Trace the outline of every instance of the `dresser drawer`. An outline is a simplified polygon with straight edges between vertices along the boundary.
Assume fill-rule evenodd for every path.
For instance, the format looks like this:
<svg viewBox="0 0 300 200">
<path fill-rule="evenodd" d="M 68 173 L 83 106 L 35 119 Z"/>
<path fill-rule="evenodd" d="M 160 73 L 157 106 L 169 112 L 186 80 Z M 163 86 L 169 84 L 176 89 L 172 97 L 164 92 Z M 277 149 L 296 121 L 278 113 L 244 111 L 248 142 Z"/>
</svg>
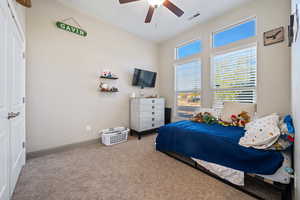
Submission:
<svg viewBox="0 0 300 200">
<path fill-rule="evenodd" d="M 150 99 L 144 98 L 146 99 L 140 99 L 140 104 L 143 105 L 153 105 L 157 104 L 155 105 L 160 105 L 164 106 L 164 99 L 154 99 L 148 98 Z"/>
<path fill-rule="evenodd" d="M 146 112 L 144 111 L 149 112 L 155 110 L 162 110 L 163 112 L 164 108 L 164 105 L 152 104 L 142 104 L 144 105 L 140 105 L 139 110 L 142 112 Z"/>
<path fill-rule="evenodd" d="M 155 121 L 150 123 L 148 122 L 149 123 L 144 122 L 146 123 L 141 123 L 141 126 L 140 126 L 142 130 L 148 130 L 158 128 L 164 125 L 164 122 L 162 121 Z"/>
<path fill-rule="evenodd" d="M 161 116 L 157 117 L 153 117 L 141 118 L 140 122 L 143 124 L 146 123 L 163 122 L 164 122 L 164 117 L 159 117 Z"/>
<path fill-rule="evenodd" d="M 160 111 L 158 112 L 155 111 L 151 112 L 140 112 L 140 119 L 149 118 L 164 118 L 164 112 Z"/>
<path fill-rule="evenodd" d="M 156 128 L 158 128 L 165 125 L 164 121 L 157 121 L 155 122 Z"/>
<path fill-rule="evenodd" d="M 149 130 L 154 129 L 155 129 L 155 124 L 142 124 L 141 127 L 141 131 Z"/>
<path fill-rule="evenodd" d="M 148 105 L 155 104 L 156 101 L 153 99 L 148 99 L 144 98 L 146 99 L 140 99 L 140 104 L 143 105 Z"/>
</svg>

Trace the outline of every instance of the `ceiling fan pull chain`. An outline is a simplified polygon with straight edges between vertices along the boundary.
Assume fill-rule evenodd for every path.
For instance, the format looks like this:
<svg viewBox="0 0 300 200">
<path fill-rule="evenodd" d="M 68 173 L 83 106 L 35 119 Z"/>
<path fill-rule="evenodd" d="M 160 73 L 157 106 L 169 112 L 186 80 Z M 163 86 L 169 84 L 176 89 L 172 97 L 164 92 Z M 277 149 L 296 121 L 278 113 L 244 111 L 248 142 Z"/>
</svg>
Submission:
<svg viewBox="0 0 300 200">
<path fill-rule="evenodd" d="M 155 25 L 154 25 L 157 30 L 159 25 L 159 21 L 161 14 L 162 10 L 161 9 L 157 9 L 157 16 L 156 20 Z"/>
</svg>

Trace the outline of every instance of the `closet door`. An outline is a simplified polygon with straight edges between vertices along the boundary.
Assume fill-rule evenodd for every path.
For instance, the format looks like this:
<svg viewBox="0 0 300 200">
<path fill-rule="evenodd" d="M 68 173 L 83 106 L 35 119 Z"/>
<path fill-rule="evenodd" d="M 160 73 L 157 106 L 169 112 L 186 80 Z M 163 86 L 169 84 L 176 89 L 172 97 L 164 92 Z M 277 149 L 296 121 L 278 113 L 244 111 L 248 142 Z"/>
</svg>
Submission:
<svg viewBox="0 0 300 200">
<path fill-rule="evenodd" d="M 11 23 L 8 23 L 8 29 L 9 35 L 8 40 L 8 56 L 9 78 L 10 100 L 10 113 L 11 117 L 9 121 L 10 123 L 10 189 L 10 193 L 12 194 L 18 179 L 20 173 L 22 168 L 25 163 L 25 105 L 23 99 L 25 95 L 25 71 L 24 48 L 24 43 L 16 25 L 13 20 Z"/>
<path fill-rule="evenodd" d="M 22 168 L 25 163 L 25 150 L 24 146 L 25 138 L 25 106 L 22 98 L 25 96 L 25 62 L 23 54 L 24 50 L 24 43 L 7 3 L 5 0 L 0 0 L 0 22 L 1 26 L 0 31 L 0 200 L 9 200 L 9 199 L 13 192 L 20 173 Z"/>
<path fill-rule="evenodd" d="M 9 161 L 10 163 L 9 154 L 9 119 L 8 121 L 9 105 L 8 76 L 7 53 L 7 24 L 8 26 L 7 19 L 7 11 L 5 7 L 4 1 L 1 0 L 0 9 L 0 22 L 1 26 L 0 31 L 0 200 L 9 200 L 9 193 L 10 189 L 9 184 Z"/>
</svg>

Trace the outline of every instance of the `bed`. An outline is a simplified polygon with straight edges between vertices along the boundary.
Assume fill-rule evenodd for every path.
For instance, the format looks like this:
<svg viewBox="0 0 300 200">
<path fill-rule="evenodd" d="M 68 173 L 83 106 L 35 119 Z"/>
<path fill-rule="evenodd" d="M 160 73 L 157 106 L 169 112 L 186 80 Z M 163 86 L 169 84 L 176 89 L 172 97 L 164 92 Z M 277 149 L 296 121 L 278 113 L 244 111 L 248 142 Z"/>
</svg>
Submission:
<svg viewBox="0 0 300 200">
<path fill-rule="evenodd" d="M 193 166 L 201 170 L 203 168 L 211 175 L 217 176 L 214 170 L 204 165 L 204 168 L 202 163 L 206 163 L 210 165 L 217 165 L 225 168 L 221 170 L 227 169 L 234 170 L 245 173 L 245 177 L 254 177 L 260 180 L 266 179 L 272 181 L 272 184 L 282 191 L 282 199 L 287 199 L 287 195 L 290 184 L 289 178 L 282 176 L 287 175 L 284 171 L 285 165 L 290 165 L 291 161 L 290 157 L 281 153 L 281 152 L 270 150 L 260 150 L 252 148 L 247 148 L 239 145 L 239 140 L 244 134 L 244 129 L 240 127 L 225 127 L 218 124 L 208 125 L 208 124 L 192 122 L 187 120 L 173 123 L 162 127 L 158 130 L 158 135 L 156 139 L 156 149 Z M 245 190 L 242 186 L 231 183 L 223 177 L 218 176 L 218 177 L 239 189 L 257 198 L 264 199 L 259 196 Z"/>
</svg>

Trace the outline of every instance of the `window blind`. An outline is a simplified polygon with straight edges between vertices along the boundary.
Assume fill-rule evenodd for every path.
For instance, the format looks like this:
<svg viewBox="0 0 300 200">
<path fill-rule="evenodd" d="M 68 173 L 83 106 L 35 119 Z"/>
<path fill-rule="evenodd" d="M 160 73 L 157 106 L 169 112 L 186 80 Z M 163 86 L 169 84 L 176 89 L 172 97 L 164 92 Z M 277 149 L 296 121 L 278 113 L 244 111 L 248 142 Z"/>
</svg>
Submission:
<svg viewBox="0 0 300 200">
<path fill-rule="evenodd" d="M 201 63 L 200 61 L 193 61 L 191 62 L 179 65 L 176 66 L 176 115 L 179 117 L 184 118 L 188 118 L 192 116 L 195 111 L 201 104 Z"/>
<path fill-rule="evenodd" d="M 255 103 L 256 101 L 257 60 L 257 50 L 256 46 L 224 54 L 215 56 L 213 58 L 213 79 L 214 99 L 214 103 L 215 107 L 221 107 L 225 101 L 231 101 L 245 103 Z"/>
<path fill-rule="evenodd" d="M 179 92 L 184 92 L 199 91 L 201 88 L 201 65 L 200 61 L 194 61 L 192 62 L 176 66 L 176 91 Z"/>
</svg>

